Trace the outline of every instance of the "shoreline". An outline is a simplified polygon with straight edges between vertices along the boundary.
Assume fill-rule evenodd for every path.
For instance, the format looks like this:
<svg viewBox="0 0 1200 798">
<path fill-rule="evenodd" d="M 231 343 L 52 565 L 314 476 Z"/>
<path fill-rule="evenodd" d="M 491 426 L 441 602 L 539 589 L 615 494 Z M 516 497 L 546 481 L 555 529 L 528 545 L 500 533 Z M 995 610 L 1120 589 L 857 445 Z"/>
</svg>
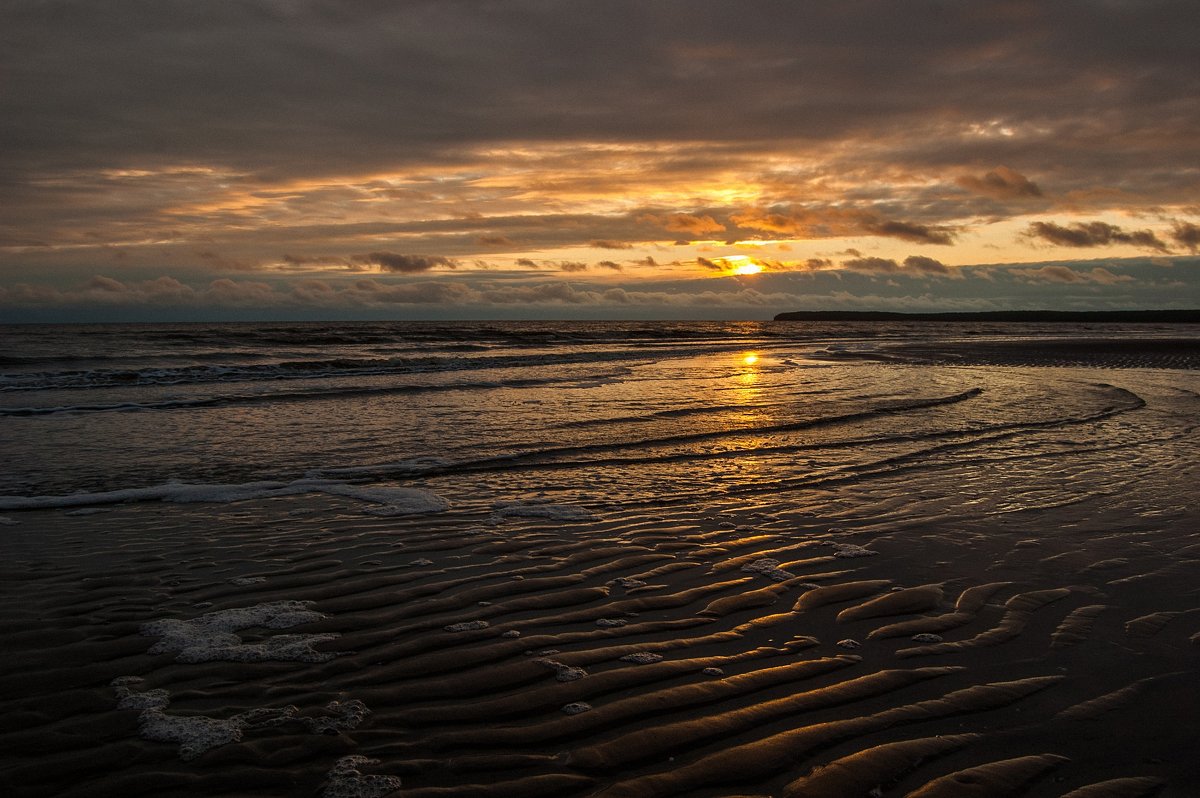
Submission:
<svg viewBox="0 0 1200 798">
<path fill-rule="evenodd" d="M 1030 310 L 961 312 L 930 312 L 850 311 L 792 311 L 775 314 L 773 321 L 854 321 L 873 322 L 879 321 L 920 322 L 989 322 L 1042 323 L 1115 323 L 1200 324 L 1200 309 L 1167 310 L 1156 309 L 1150 310 L 1096 311 L 1064 311 Z"/>
</svg>

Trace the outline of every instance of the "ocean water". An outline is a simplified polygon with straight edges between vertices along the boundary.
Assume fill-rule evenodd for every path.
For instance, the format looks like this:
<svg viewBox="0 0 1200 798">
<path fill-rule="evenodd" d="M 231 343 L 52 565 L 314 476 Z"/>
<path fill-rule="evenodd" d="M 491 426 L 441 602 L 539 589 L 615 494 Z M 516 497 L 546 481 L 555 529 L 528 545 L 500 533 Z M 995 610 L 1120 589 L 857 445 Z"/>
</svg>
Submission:
<svg viewBox="0 0 1200 798">
<path fill-rule="evenodd" d="M 968 324 L 579 322 L 427 323 L 355 323 L 26 326 L 3 328 L 0 385 L 0 506 L 19 507 L 18 499 L 127 491 L 109 499 L 172 498 L 168 485 L 223 486 L 320 480 L 341 484 L 454 485 L 466 476 L 590 488 L 591 498 L 634 497 L 651 485 L 673 491 L 762 490 L 778 483 L 817 482 L 985 457 L 1055 460 L 1064 453 L 1124 449 L 1134 458 L 1143 447 L 1183 434 L 1195 418 L 1194 397 L 1179 382 L 1194 384 L 1199 333 L 1193 326 Z M 1094 371 L 1125 376 L 1100 381 Z"/>
<path fill-rule="evenodd" d="M 0 329 L 0 711 L 11 721 L 0 739 L 0 793 L 39 796 L 153 795 L 730 796 L 958 795 L 960 785 L 1033 798 L 1094 794 L 1189 798 L 1200 793 L 1193 727 L 1200 704 L 1200 510 L 1200 328 L 1144 325 L 697 323 L 344 324 L 15 326 Z"/>
</svg>

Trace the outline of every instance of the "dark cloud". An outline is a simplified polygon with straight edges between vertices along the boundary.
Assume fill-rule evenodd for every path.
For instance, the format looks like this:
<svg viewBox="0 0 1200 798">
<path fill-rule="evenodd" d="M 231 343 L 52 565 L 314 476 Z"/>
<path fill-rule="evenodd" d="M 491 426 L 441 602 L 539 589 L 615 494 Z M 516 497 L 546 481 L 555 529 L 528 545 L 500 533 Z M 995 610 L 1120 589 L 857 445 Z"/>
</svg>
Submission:
<svg viewBox="0 0 1200 798">
<path fill-rule="evenodd" d="M 1098 221 L 1084 223 L 1075 223 L 1068 226 L 1064 226 L 1049 222 L 1034 222 L 1029 225 L 1025 233 L 1027 237 L 1041 239 L 1058 246 L 1077 247 L 1092 247 L 1119 244 L 1128 244 L 1164 252 L 1169 251 L 1167 247 L 1151 230 L 1127 231 L 1117 226 Z"/>
<path fill-rule="evenodd" d="M 1133 282 L 1135 278 L 1128 275 L 1118 275 L 1102 267 L 1094 267 L 1090 271 L 1076 270 L 1064 265 L 1048 265 L 1034 269 L 1013 268 L 1008 271 L 1010 275 L 1029 282 L 1038 283 L 1053 283 L 1064 284 L 1087 283 L 1106 285 L 1112 285 L 1125 282 Z"/>
<path fill-rule="evenodd" d="M 724 271 L 726 266 L 722 263 L 701 256 L 696 259 L 698 264 L 699 265 L 711 270 Z"/>
<path fill-rule="evenodd" d="M 956 182 L 961 186 L 974 192 L 998 199 L 1014 199 L 1039 198 L 1044 195 L 1038 185 L 1016 171 L 1002 165 L 980 177 L 966 175 L 958 177 Z"/>
<path fill-rule="evenodd" d="M 517 265 L 529 268 L 536 268 L 537 266 L 536 262 L 531 259 L 527 258 L 519 258 L 516 262 Z"/>
<path fill-rule="evenodd" d="M 450 258 L 442 256 L 410 255 L 384 251 L 377 251 L 351 257 L 354 262 L 378 266 L 383 272 L 404 273 L 415 273 L 428 271 L 437 267 L 457 268 L 458 262 Z"/>
<path fill-rule="evenodd" d="M 1173 224 L 1172 230 L 1170 234 L 1172 239 L 1181 246 L 1195 253 L 1200 247 L 1200 226 L 1189 222 L 1182 222 L 1178 221 Z"/>
<path fill-rule="evenodd" d="M 876 257 L 863 257 L 846 260 L 842 262 L 842 267 L 848 270 L 867 273 L 882 273 L 893 274 L 901 271 L 901 267 L 895 260 Z"/>
<path fill-rule="evenodd" d="M 623 267 L 619 263 L 609 260 L 605 260 L 597 263 L 598 267 L 609 269 L 615 271 L 623 271 Z"/>
<path fill-rule="evenodd" d="M 696 236 L 708 235 L 726 230 L 726 226 L 709 215 L 698 215 L 687 213 L 675 213 L 666 215 L 646 214 L 640 217 L 639 221 L 659 226 L 670 232 L 687 233 Z"/>
<path fill-rule="evenodd" d="M 208 266 L 216 270 L 227 271 L 253 271 L 257 266 L 239 259 L 227 257 L 211 250 L 201 250 L 194 253 Z"/>
<path fill-rule="evenodd" d="M 957 272 L 939 261 L 930 257 L 913 255 L 904 259 L 904 266 L 906 271 L 919 273 L 936 276 L 955 276 Z"/>
<path fill-rule="evenodd" d="M 296 267 L 307 267 L 311 266 L 322 267 L 333 267 L 354 268 L 357 266 L 347 259 L 334 256 L 327 256 L 317 255 L 313 256 L 303 255 L 284 254 L 281 259 L 284 264 Z"/>
<path fill-rule="evenodd" d="M 632 244 L 623 241 L 604 239 L 595 239 L 588 242 L 588 246 L 595 248 L 618 250 L 632 248 Z"/>
<path fill-rule="evenodd" d="M 793 208 L 785 210 L 750 209 L 731 215 L 730 220 L 745 229 L 808 238 L 866 235 L 888 237 L 925 244 L 950 245 L 954 243 L 954 232 L 951 228 L 882 218 L 875 212 L 861 209 L 833 207 L 816 208 Z"/>
<path fill-rule="evenodd" d="M 359 268 L 407 274 L 465 266 L 484 247 L 522 246 L 510 258 L 596 243 L 708 238 L 880 236 L 917 245 L 949 245 L 976 225 L 1051 206 L 1096 218 L 1142 210 L 1158 220 L 1192 215 L 1178 206 L 1195 204 L 1195 154 L 1200 144 L 1200 91 L 1195 0 L 924 3 L 795 3 L 767 0 L 751 12 L 722 0 L 581 2 L 430 0 L 396 3 L 331 0 L 88 3 L 82 0 L 24 0 L 0 4 L 0 272 L 20 278 L 43 265 L 62 269 L 62 285 L 111 261 L 105 245 L 119 247 L 144 269 L 151 262 L 213 272 L 221 260 L 257 268 Z M 1199 248 L 1195 224 L 1180 221 L 1171 233 L 1040 222 L 1030 237 L 1072 248 L 1126 243 L 1159 252 Z M 306 259 L 311 252 L 365 253 L 341 264 Z M 119 277 L 138 287 L 144 274 L 122 264 Z M 935 275 L 934 267 L 903 261 L 902 272 Z M 272 260 L 285 250 L 305 262 Z"/>
<path fill-rule="evenodd" d="M 953 232 L 947 228 L 897 221 L 884 221 L 876 223 L 867 223 L 866 228 L 876 235 L 921 243 L 943 245 L 951 245 L 955 242 Z"/>
<path fill-rule="evenodd" d="M 558 269 L 564 272 L 575 273 L 586 271 L 588 269 L 588 265 L 582 262 L 568 261 L 561 261 L 556 264 Z"/>
<path fill-rule="evenodd" d="M 960 278 L 961 274 L 956 270 L 935 259 L 925 256 L 914 255 L 906 257 L 902 263 L 892 259 L 876 257 L 856 257 L 842 261 L 841 267 L 850 271 L 867 274 L 907 275 L 917 277 Z M 806 270 L 829 268 L 830 261 L 823 259 L 811 259 L 805 265 Z"/>
</svg>

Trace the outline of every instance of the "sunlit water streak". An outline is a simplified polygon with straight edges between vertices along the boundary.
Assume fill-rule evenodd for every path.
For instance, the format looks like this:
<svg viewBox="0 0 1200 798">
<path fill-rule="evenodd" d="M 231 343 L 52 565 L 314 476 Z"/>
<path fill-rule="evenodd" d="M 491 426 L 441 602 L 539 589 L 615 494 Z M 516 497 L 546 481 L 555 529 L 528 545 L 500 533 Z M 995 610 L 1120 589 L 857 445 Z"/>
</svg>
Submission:
<svg viewBox="0 0 1200 798">
<path fill-rule="evenodd" d="M 648 481 L 724 485 L 731 460 L 765 478 L 784 480 L 830 478 L 877 468 L 885 460 L 980 456 L 997 434 L 1005 447 L 1028 453 L 1089 445 L 1102 429 L 1107 446 L 1148 433 L 1143 425 L 1101 424 L 1100 416 L 1128 412 L 1140 387 L 1101 386 L 1069 364 L 1111 356 L 1118 365 L 1181 366 L 1196 354 L 1176 341 L 1196 334 L 1191 328 L 945 324 L 612 323 L 354 324 L 28 326 L 7 328 L 0 382 L 1 493 L 24 496 L 143 487 L 173 481 L 217 483 L 294 479 L 313 474 L 361 480 L 434 478 L 437 474 L 600 468 L 600 478 L 631 492 Z M 972 364 L 1038 358 L 1065 368 L 968 367 Z M 1171 435 L 1171 408 L 1189 397 L 1163 395 L 1156 412 L 1166 426 L 1152 434 Z M 1046 339 L 1057 341 L 1059 361 L 1044 355 Z M 1110 339 L 1108 356 L 1093 340 Z"/>
</svg>

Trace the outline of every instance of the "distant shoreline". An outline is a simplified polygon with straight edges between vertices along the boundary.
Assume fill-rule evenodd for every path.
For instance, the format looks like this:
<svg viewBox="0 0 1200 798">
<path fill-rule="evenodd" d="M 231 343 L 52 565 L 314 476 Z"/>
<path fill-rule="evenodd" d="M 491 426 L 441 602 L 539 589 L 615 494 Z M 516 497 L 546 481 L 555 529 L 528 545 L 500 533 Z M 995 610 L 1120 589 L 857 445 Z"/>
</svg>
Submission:
<svg viewBox="0 0 1200 798">
<path fill-rule="evenodd" d="M 877 311 L 796 311 L 780 313 L 773 317 L 775 321 L 899 321 L 978 322 L 982 321 L 1001 322 L 1075 323 L 1084 322 L 1115 323 L 1200 323 L 1200 309 L 1181 310 L 1080 311 L 1023 310 L 1019 311 L 947 312 L 912 313 Z"/>
</svg>

